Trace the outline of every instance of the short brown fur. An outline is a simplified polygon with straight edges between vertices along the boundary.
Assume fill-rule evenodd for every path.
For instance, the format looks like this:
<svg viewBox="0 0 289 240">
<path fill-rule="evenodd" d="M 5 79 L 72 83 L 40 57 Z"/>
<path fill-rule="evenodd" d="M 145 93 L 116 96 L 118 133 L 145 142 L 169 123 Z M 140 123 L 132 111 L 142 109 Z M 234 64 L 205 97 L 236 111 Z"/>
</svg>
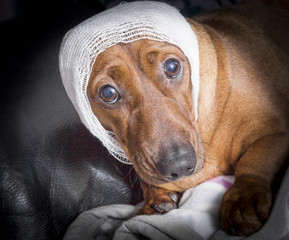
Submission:
<svg viewBox="0 0 289 240">
<path fill-rule="evenodd" d="M 198 120 L 195 121 L 191 91 L 190 72 L 187 59 L 178 48 L 167 43 L 148 40 L 140 40 L 127 44 L 119 44 L 106 50 L 97 57 L 87 91 L 93 111 L 107 130 L 112 130 L 140 176 L 147 184 L 143 184 L 146 205 L 139 213 L 150 214 L 156 212 L 154 205 L 163 202 L 172 202 L 168 197 L 168 193 L 181 192 L 213 177 L 223 174 L 235 174 L 235 184 L 225 193 L 220 210 L 220 222 L 225 230 L 234 229 L 238 235 L 249 235 L 260 228 L 268 217 L 272 202 L 272 186 L 282 167 L 286 164 L 289 146 L 289 54 L 289 5 L 286 1 L 252 0 L 247 3 L 201 15 L 188 20 L 196 34 L 199 42 L 200 60 L 200 88 L 198 114 Z M 194 174 L 174 182 L 169 182 L 161 176 L 156 167 L 159 160 L 158 154 L 165 143 L 169 142 L 172 138 L 191 143 L 195 148 L 197 155 L 197 166 Z M 170 56 L 176 58 L 184 65 L 181 77 L 176 81 L 168 81 L 164 75 L 161 63 Z M 109 83 L 116 87 L 122 97 L 115 106 L 107 106 L 99 101 L 98 94 L 100 86 Z M 152 195 L 147 194 L 150 185 L 154 185 Z"/>
</svg>

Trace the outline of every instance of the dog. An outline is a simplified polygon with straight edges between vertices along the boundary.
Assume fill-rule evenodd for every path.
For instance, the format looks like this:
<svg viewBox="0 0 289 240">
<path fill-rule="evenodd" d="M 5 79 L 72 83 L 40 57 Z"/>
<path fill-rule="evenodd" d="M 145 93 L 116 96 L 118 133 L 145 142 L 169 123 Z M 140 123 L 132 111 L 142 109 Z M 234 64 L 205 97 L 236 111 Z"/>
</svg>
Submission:
<svg viewBox="0 0 289 240">
<path fill-rule="evenodd" d="M 237 5 L 196 16 L 187 20 L 197 36 L 200 56 L 200 84 L 197 120 L 193 110 L 192 85 L 190 78 L 191 69 L 186 57 L 179 48 L 170 43 L 146 39 L 142 39 L 129 43 L 119 43 L 99 54 L 93 66 L 87 89 L 87 94 L 92 110 L 106 130 L 112 131 L 141 179 L 145 203 L 139 214 L 164 213 L 176 207 L 182 192 L 220 174 L 234 174 L 236 180 L 232 187 L 225 193 L 220 209 L 219 218 L 223 229 L 238 235 L 249 235 L 261 228 L 269 215 L 272 204 L 275 185 L 282 169 L 287 165 L 286 160 L 288 156 L 289 144 L 289 5 L 286 0 L 252 0 Z"/>
</svg>

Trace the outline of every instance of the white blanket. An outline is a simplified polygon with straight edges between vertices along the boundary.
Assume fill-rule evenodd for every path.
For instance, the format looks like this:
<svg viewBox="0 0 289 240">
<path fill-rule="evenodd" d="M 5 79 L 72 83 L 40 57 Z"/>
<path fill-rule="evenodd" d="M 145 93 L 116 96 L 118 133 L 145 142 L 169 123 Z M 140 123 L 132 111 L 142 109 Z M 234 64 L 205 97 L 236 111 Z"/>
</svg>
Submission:
<svg viewBox="0 0 289 240">
<path fill-rule="evenodd" d="M 85 212 L 78 216 L 68 229 L 63 240 L 139 240 L 143 239 L 162 240 L 186 240 L 190 239 L 195 240 L 202 240 L 206 239 L 215 240 L 237 240 L 241 239 L 248 240 L 289 240 L 289 170 L 288 168 L 279 190 L 275 198 L 270 216 L 264 226 L 257 232 L 247 237 L 240 237 L 232 236 L 221 230 L 218 221 L 218 212 L 223 194 L 233 181 L 232 177 L 219 177 L 201 184 L 194 188 L 187 190 L 182 197 L 179 208 L 171 211 L 163 215 L 141 216 L 134 216 L 140 206 L 124 205 L 113 205 L 96 208 Z"/>
<path fill-rule="evenodd" d="M 233 181 L 233 177 L 219 177 L 201 184 L 194 188 L 187 190 L 181 199 L 180 207 L 163 215 L 141 216 L 134 215 L 141 206 L 123 205 L 113 205 L 105 206 L 93 209 L 80 214 L 70 226 L 65 235 L 64 240 L 139 240 L 143 239 L 162 240 L 186 240 L 190 239 L 195 240 L 202 240 L 206 239 L 215 240 L 237 240 L 241 239 L 248 240 L 289 240 L 289 168 L 283 179 L 282 183 L 274 201 L 271 213 L 265 225 L 257 232 L 247 237 L 240 237 L 232 236 L 221 230 L 218 221 L 218 212 L 222 197 L 224 193 L 230 186 Z"/>
<path fill-rule="evenodd" d="M 233 183 L 235 177 L 229 176 L 221 176 L 205 182 L 197 186 L 186 191 L 181 198 L 178 209 L 171 210 L 169 213 L 163 215 L 141 216 L 134 216 L 141 205 L 136 206 L 119 204 L 100 207 L 85 212 L 76 218 L 67 231 L 63 240 L 105 240 L 112 239 L 116 240 L 133 239 L 144 239 L 144 237 L 157 240 L 168 239 L 177 239 L 181 240 L 194 239 L 208 239 L 220 228 L 218 220 L 218 213 L 220 204 L 224 193 Z"/>
</svg>

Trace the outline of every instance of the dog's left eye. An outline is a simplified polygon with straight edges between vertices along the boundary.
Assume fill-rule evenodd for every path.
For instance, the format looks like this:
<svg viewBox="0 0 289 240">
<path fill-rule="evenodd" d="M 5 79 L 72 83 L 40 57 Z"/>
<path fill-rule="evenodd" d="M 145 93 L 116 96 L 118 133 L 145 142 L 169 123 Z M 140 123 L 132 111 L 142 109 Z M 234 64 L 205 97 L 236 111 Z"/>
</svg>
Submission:
<svg viewBox="0 0 289 240">
<path fill-rule="evenodd" d="M 181 68 L 181 65 L 178 60 L 174 59 L 169 59 L 167 60 L 166 60 L 164 64 L 164 68 L 166 75 L 172 78 L 174 78 L 178 76 L 180 72 Z"/>
<path fill-rule="evenodd" d="M 119 95 L 116 89 L 110 86 L 105 86 L 101 88 L 100 93 L 100 98 L 106 103 L 112 104 L 118 101 L 119 97 Z"/>
</svg>

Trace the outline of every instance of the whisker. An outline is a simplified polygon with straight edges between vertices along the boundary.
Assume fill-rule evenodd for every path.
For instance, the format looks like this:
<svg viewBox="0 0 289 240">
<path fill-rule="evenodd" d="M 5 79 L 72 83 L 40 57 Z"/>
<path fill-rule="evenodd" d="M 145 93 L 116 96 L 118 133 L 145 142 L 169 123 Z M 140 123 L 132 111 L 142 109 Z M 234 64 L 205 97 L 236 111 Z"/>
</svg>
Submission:
<svg viewBox="0 0 289 240">
<path fill-rule="evenodd" d="M 134 180 L 135 181 L 131 182 L 131 188 L 133 188 L 138 181 L 139 179 L 140 181 L 140 177 L 136 174 L 134 178 Z"/>
</svg>

